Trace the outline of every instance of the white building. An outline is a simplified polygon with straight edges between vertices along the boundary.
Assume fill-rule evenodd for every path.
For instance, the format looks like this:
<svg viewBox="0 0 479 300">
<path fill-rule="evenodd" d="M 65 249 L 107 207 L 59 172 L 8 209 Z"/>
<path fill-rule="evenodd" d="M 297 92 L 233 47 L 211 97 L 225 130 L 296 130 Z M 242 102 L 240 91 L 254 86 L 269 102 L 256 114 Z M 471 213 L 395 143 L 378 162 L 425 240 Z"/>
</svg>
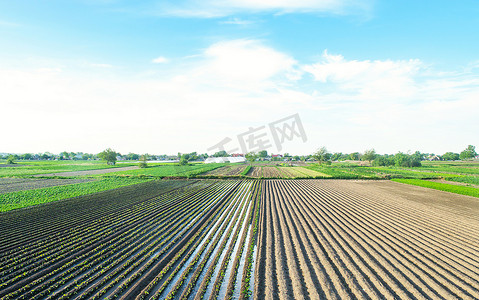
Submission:
<svg viewBox="0 0 479 300">
<path fill-rule="evenodd" d="M 228 163 L 226 162 L 233 163 L 242 163 L 246 162 L 246 159 L 243 157 L 210 157 L 205 160 L 205 163 Z"/>
</svg>

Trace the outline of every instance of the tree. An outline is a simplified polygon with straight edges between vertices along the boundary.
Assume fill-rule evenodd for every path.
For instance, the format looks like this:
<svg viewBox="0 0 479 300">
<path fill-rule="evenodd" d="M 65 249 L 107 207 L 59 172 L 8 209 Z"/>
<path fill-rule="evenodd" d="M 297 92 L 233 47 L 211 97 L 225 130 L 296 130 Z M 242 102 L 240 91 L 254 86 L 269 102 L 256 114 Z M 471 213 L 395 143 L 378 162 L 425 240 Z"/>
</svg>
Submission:
<svg viewBox="0 0 479 300">
<path fill-rule="evenodd" d="M 226 151 L 222 150 L 223 151 L 216 152 L 214 155 L 213 153 L 213 157 L 228 157 L 229 155 Z"/>
<path fill-rule="evenodd" d="M 396 166 L 403 167 L 419 167 L 422 165 L 420 161 L 417 157 L 400 152 L 399 152 L 394 156 L 395 164 Z"/>
<path fill-rule="evenodd" d="M 110 148 L 109 148 L 98 154 L 98 156 L 99 158 L 107 162 L 108 165 L 115 165 L 115 164 L 117 160 L 116 156 L 119 154 Z"/>
<path fill-rule="evenodd" d="M 365 161 L 369 161 L 370 164 L 375 159 L 376 155 L 376 153 L 374 149 L 368 149 L 370 150 L 366 150 L 362 156 L 362 160 Z"/>
<path fill-rule="evenodd" d="M 145 154 L 141 156 L 140 159 L 139 167 L 142 168 L 147 168 L 147 166 L 148 154 Z"/>
<path fill-rule="evenodd" d="M 373 160 L 372 165 L 375 166 L 391 166 L 395 165 L 394 155 L 389 155 L 385 154 L 387 155 L 376 155 L 376 158 Z"/>
<path fill-rule="evenodd" d="M 21 154 L 21 159 L 24 160 L 31 160 L 33 156 L 34 155 L 30 153 L 26 153 L 22 155 Z"/>
<path fill-rule="evenodd" d="M 183 155 L 182 156 L 180 159 L 179 164 L 182 165 L 187 165 L 188 163 L 188 162 L 187 158 Z"/>
<path fill-rule="evenodd" d="M 317 160 L 320 165 L 324 162 L 328 161 L 330 160 L 332 155 L 328 152 L 326 147 L 322 147 L 314 153 L 312 155 L 315 160 Z"/>
<path fill-rule="evenodd" d="M 450 161 L 458 160 L 460 159 L 460 155 L 457 153 L 449 152 L 447 152 L 443 154 L 442 157 L 443 160 Z"/>
<path fill-rule="evenodd" d="M 9 155 L 7 158 L 7 164 L 15 164 L 15 156 L 13 155 Z"/>
<path fill-rule="evenodd" d="M 245 155 L 246 160 L 250 162 L 251 163 L 253 163 L 257 158 L 257 154 L 253 152 L 250 152 Z"/>
<path fill-rule="evenodd" d="M 462 160 L 473 159 L 477 154 L 475 150 L 475 146 L 472 145 L 468 145 L 468 146 L 465 150 L 460 153 L 460 159 Z"/>
<path fill-rule="evenodd" d="M 260 151 L 258 152 L 258 156 L 261 158 L 266 158 L 268 156 L 268 152 L 265 150 Z"/>
<path fill-rule="evenodd" d="M 359 152 L 355 152 L 350 154 L 349 155 L 349 160 L 355 160 L 355 161 L 359 160 Z"/>
</svg>

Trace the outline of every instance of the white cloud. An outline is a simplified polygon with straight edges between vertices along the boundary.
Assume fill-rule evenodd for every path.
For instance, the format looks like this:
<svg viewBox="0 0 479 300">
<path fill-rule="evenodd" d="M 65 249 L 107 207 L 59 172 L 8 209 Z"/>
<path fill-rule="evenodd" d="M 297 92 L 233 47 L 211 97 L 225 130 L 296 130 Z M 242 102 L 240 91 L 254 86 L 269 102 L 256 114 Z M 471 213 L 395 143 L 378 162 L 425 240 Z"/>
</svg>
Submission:
<svg viewBox="0 0 479 300">
<path fill-rule="evenodd" d="M 162 56 L 158 57 L 152 60 L 153 63 L 160 64 L 169 62 L 169 60 L 165 57 Z"/>
<path fill-rule="evenodd" d="M 177 1 L 170 3 L 161 2 L 159 5 L 159 13 L 162 14 L 187 17 L 200 17 L 204 18 L 221 17 L 247 12 L 249 13 L 268 12 L 283 14 L 286 13 L 321 13 L 344 14 L 368 14 L 371 9 L 372 4 L 372 0 L 360 0 L 356 1 L 344 0 L 266 0 L 262 1 L 250 0 L 188 0 L 184 1 Z"/>
<path fill-rule="evenodd" d="M 2 152 L 45 151 L 59 152 L 64 150 L 94 152 L 110 147 L 122 152 L 171 153 L 193 151 L 203 151 L 228 136 L 232 138 L 252 127 L 261 126 L 295 113 L 299 113 L 308 135 L 308 143 L 293 141 L 283 147 L 285 152 L 307 154 L 324 144 L 332 151 L 353 152 L 375 147 L 378 152 L 390 152 L 413 150 L 442 152 L 460 150 L 468 144 L 479 145 L 477 115 L 479 108 L 479 75 L 471 71 L 448 73 L 437 71 L 417 60 L 349 60 L 342 56 L 325 53 L 319 62 L 309 65 L 302 65 L 292 57 L 257 40 L 232 40 L 212 44 L 196 56 L 177 64 L 169 64 L 162 75 L 130 74 L 124 77 L 119 75 L 99 76 L 97 72 L 85 73 L 84 69 L 74 73 L 70 66 L 26 70 L 0 69 L 0 106 L 5 113 L 0 120 L 0 128 L 16 128 L 3 132 Z M 313 76 L 304 76 L 303 71 Z"/>
<path fill-rule="evenodd" d="M 416 88 L 414 80 L 423 66 L 422 61 L 415 59 L 394 61 L 392 60 L 347 60 L 341 55 L 334 55 L 330 54 L 325 50 L 322 56 L 322 61 L 302 67 L 304 71 L 313 75 L 314 79 L 320 82 L 334 84 L 335 88 L 355 93 L 364 97 L 375 98 L 394 95 L 394 97 L 403 96 L 410 96 L 415 92 Z"/>
<path fill-rule="evenodd" d="M 246 25 L 250 25 L 256 23 L 255 21 L 249 20 L 244 20 L 237 18 L 233 18 L 231 19 L 219 22 L 221 24 L 238 25 L 244 26 Z"/>
<path fill-rule="evenodd" d="M 234 40 L 215 43 L 203 51 L 204 62 L 195 70 L 196 76 L 215 80 L 216 84 L 219 82 L 228 86 L 238 86 L 243 88 L 247 85 L 263 85 L 276 76 L 283 76 L 289 74 L 296 74 L 295 66 L 297 62 L 291 57 L 264 45 L 260 42 L 255 40 Z"/>
</svg>

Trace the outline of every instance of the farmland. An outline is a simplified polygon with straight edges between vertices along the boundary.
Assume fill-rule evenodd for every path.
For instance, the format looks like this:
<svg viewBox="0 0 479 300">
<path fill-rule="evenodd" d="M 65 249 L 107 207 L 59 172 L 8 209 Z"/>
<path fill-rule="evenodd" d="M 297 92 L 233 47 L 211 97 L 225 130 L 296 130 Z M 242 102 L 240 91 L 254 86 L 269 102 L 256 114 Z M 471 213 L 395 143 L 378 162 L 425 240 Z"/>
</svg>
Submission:
<svg viewBox="0 0 479 300">
<path fill-rule="evenodd" d="M 353 165 L 307 165 L 303 167 L 282 165 L 195 164 L 183 166 L 170 164 L 153 166 L 67 178 L 36 178 L 34 174 L 0 179 L 0 299 L 217 299 L 436 298 L 477 299 L 479 295 L 479 213 L 476 166 L 426 166 L 422 169 L 368 167 Z M 73 170 L 70 172 L 88 172 L 92 170 Z M 458 181 L 448 185 L 445 179 Z"/>
<path fill-rule="evenodd" d="M 479 295 L 479 224 L 477 217 L 479 210 L 476 199 L 437 192 L 391 182 L 351 181 L 283 181 L 274 180 L 265 182 L 260 219 L 258 265 L 255 286 L 255 298 L 264 299 L 374 298 L 439 298 L 476 299 Z"/>
<path fill-rule="evenodd" d="M 247 176 L 253 178 L 315 178 L 326 178 L 331 177 L 330 175 L 313 170 L 301 167 L 289 167 L 267 166 L 253 166 L 246 175 Z"/>
<path fill-rule="evenodd" d="M 238 295 L 252 288 L 247 282 L 253 282 L 253 253 L 256 229 L 255 221 L 258 214 L 259 186 L 256 181 L 152 181 L 120 189 L 108 191 L 87 197 L 78 197 L 68 201 L 54 202 L 47 206 L 36 206 L 28 210 L 15 210 L 1 217 L 0 295 L 3 299 L 26 298 L 31 299 L 110 298 L 139 296 L 144 299 L 162 299 L 166 297 L 192 297 L 196 295 L 224 297 L 228 295 Z"/>
</svg>

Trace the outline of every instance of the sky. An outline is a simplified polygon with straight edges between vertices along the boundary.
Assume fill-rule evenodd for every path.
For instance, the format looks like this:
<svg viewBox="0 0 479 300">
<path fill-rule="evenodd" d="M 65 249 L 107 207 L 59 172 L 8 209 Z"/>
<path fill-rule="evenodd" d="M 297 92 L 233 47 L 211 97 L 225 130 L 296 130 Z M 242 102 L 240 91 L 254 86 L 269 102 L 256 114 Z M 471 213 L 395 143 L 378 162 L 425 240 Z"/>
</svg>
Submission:
<svg viewBox="0 0 479 300">
<path fill-rule="evenodd" d="M 128 1 L 124 0 L 18 1 L 0 0 L 0 152 L 19 153 L 58 152 L 65 151 L 97 153 L 109 147 L 121 153 L 175 154 L 195 151 L 210 154 L 222 149 L 233 152 L 257 151 L 262 147 L 273 153 L 310 154 L 323 145 L 332 152 L 360 152 L 373 148 L 380 154 L 414 151 L 442 154 L 448 151 L 460 152 L 470 144 L 479 146 L 479 2 L 470 0 L 459 1 L 299 0 L 224 0 Z"/>
</svg>

